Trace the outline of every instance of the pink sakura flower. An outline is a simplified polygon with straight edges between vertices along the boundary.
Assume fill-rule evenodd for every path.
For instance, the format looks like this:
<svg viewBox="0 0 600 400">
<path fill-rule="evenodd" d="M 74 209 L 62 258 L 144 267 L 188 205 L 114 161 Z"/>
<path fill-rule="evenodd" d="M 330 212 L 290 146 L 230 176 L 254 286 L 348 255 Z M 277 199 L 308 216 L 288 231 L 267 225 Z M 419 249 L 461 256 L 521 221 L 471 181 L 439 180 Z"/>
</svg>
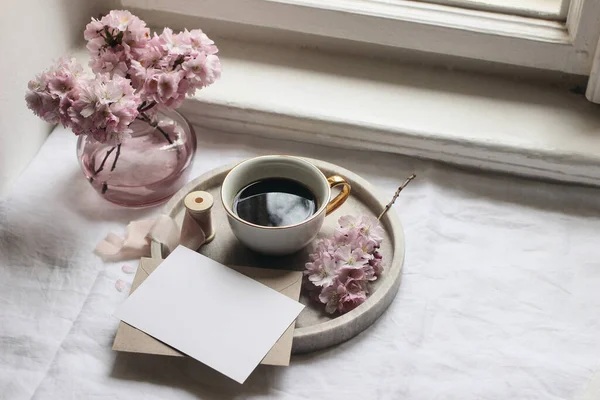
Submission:
<svg viewBox="0 0 600 400">
<path fill-rule="evenodd" d="M 379 246 L 377 242 L 373 240 L 361 235 L 357 240 L 355 243 L 356 243 L 357 247 L 359 247 L 367 257 L 368 259 L 372 259 L 372 254 L 376 249 Z"/>
<path fill-rule="evenodd" d="M 125 77 L 129 69 L 127 62 L 127 58 L 124 51 L 119 52 L 105 52 L 102 57 L 97 58 L 90 61 L 90 66 L 94 72 L 114 74 Z"/>
<path fill-rule="evenodd" d="M 144 83 L 143 90 L 145 97 L 152 99 L 158 91 L 158 81 L 161 74 L 159 70 L 147 70 L 146 79 Z"/>
<path fill-rule="evenodd" d="M 109 14 L 102 19 L 102 22 L 110 27 L 118 29 L 120 31 L 127 31 L 130 25 L 136 21 L 142 22 L 145 28 L 145 23 L 138 18 L 133 15 L 128 11 L 124 10 L 112 10 Z"/>
<path fill-rule="evenodd" d="M 325 238 L 318 242 L 314 252 L 310 256 L 313 261 L 322 257 L 326 256 L 326 255 L 332 258 L 334 257 L 335 251 L 337 248 L 337 246 L 331 239 Z"/>
<path fill-rule="evenodd" d="M 365 301 L 367 297 L 366 293 L 363 291 L 358 291 L 355 293 L 348 293 L 340 298 L 338 305 L 338 309 L 341 313 L 345 313 L 351 311 L 357 307 Z"/>
<path fill-rule="evenodd" d="M 160 35 L 156 35 L 150 40 L 147 51 L 139 57 L 140 65 L 148 68 L 152 67 L 163 73 L 173 72 L 179 73 L 179 81 L 175 96 L 151 96 L 156 92 L 148 90 L 146 85 L 144 95 L 151 97 L 154 101 L 164 104 L 176 106 L 182 102 L 185 94 L 193 95 L 197 89 L 205 87 L 213 83 L 220 77 L 221 71 L 220 61 L 215 54 L 217 50 L 212 41 L 206 37 L 203 33 L 194 31 L 185 31 L 175 34 L 169 28 L 165 28 Z M 139 75 L 139 66 L 135 65 L 136 74 Z"/>
<path fill-rule="evenodd" d="M 159 102 L 166 103 L 173 95 L 177 94 L 177 90 L 179 83 L 180 78 L 178 74 L 170 72 L 171 73 L 161 73 L 158 78 L 157 85 L 157 91 Z"/>
<path fill-rule="evenodd" d="M 94 18 L 92 18 L 92 22 L 88 23 L 84 31 L 84 39 L 88 41 L 99 38 L 104 42 L 104 37 L 100 36 L 104 29 L 104 25 L 105 24 Z"/>
<path fill-rule="evenodd" d="M 362 270 L 363 274 L 363 280 L 366 281 L 373 281 L 377 280 L 378 276 L 376 276 L 375 271 L 373 267 L 370 263 L 368 263 L 363 266 Z"/>
<path fill-rule="evenodd" d="M 135 16 L 128 11 L 120 10 L 112 10 L 100 20 L 93 18 L 84 31 L 84 38 L 89 41 L 98 38 L 102 38 L 106 47 L 114 47 L 123 43 L 127 44 L 128 47 L 142 47 L 150 36 L 150 32 L 144 21 Z"/>
<path fill-rule="evenodd" d="M 192 88 L 190 81 L 182 78 L 179 82 L 178 88 L 177 90 L 179 97 L 179 98 L 182 102 L 184 100 L 187 93 L 191 93 L 193 94 L 195 92 L 196 88 Z"/>
<path fill-rule="evenodd" d="M 50 94 L 57 96 L 63 96 L 70 91 L 76 86 L 76 78 L 72 74 L 66 73 L 58 73 L 58 72 L 49 77 L 47 84 Z"/>
<path fill-rule="evenodd" d="M 175 143 L 179 141 L 183 134 L 183 129 L 181 125 L 172 120 L 168 119 L 160 122 L 160 126 Z"/>
<path fill-rule="evenodd" d="M 212 55 L 217 54 L 218 50 L 214 43 L 201 29 L 195 29 L 189 32 L 189 36 L 192 48 L 197 51 Z M 187 30 L 183 31 L 187 33 Z"/>
<path fill-rule="evenodd" d="M 139 91 L 143 88 L 148 78 L 156 72 L 153 68 L 147 68 L 143 66 L 140 62 L 136 60 L 132 60 L 130 69 L 128 70 L 129 78 L 131 81 L 132 87 Z"/>
<path fill-rule="evenodd" d="M 336 229 L 334 233 L 334 239 L 339 245 L 343 245 L 350 244 L 353 248 L 358 246 L 357 241 L 363 236 L 358 228 L 352 228 L 350 229 L 346 229 L 344 230 L 340 229 Z"/>
<path fill-rule="evenodd" d="M 383 241 L 384 231 L 376 217 L 365 216 L 361 216 L 359 225 L 361 232 L 366 238 L 373 240 L 379 245 Z"/>
<path fill-rule="evenodd" d="M 116 75 L 111 78 L 108 74 L 102 74 L 82 85 L 78 98 L 73 104 L 70 113 L 73 123 L 73 131 L 77 134 L 89 134 L 99 142 L 115 144 L 121 143 L 123 139 L 130 131 L 129 126 L 138 114 L 137 108 L 140 104 L 140 97 L 134 93 L 129 80 Z"/>
<path fill-rule="evenodd" d="M 302 285 L 303 294 L 307 296 L 310 299 L 316 302 L 320 302 L 319 296 L 321 292 L 322 288 L 323 287 L 317 286 L 316 286 L 309 281 L 307 275 L 304 275 Z"/>
<path fill-rule="evenodd" d="M 75 101 L 79 98 L 80 90 L 79 83 L 63 97 L 61 98 L 58 109 L 59 111 L 59 118 L 60 122 L 63 126 L 68 127 L 72 126 L 72 119 L 70 115 L 70 111 Z"/>
<path fill-rule="evenodd" d="M 50 123 L 55 124 L 59 122 L 58 106 L 60 101 L 45 91 L 36 92 L 38 91 L 27 91 L 25 98 L 28 108 L 37 116 Z"/>
<path fill-rule="evenodd" d="M 205 60 L 203 67 L 198 74 L 202 83 L 202 87 L 208 86 L 212 84 L 221 77 L 221 73 L 222 69 L 219 58 L 215 55 L 208 55 Z"/>
<path fill-rule="evenodd" d="M 35 78 L 35 79 L 29 81 L 28 84 L 28 89 L 31 91 L 37 92 L 41 92 L 46 91 L 47 87 L 47 82 L 46 78 L 48 74 L 48 72 L 43 72 L 45 73 L 38 74 Z"/>
<path fill-rule="evenodd" d="M 48 70 L 44 72 L 28 83 L 28 91 L 25 97 L 28 107 L 38 116 L 48 122 L 53 123 L 62 122 L 66 127 L 69 123 L 68 119 L 62 118 L 60 108 L 61 100 L 77 87 L 79 82 L 82 78 L 82 68 L 74 59 L 62 58 L 53 66 Z"/>
<path fill-rule="evenodd" d="M 195 84 L 202 85 L 202 79 L 201 75 L 205 67 L 207 57 L 205 53 L 201 53 L 197 55 L 197 56 L 186 61 L 182 64 L 182 68 L 185 72 L 185 77 Z"/>
<path fill-rule="evenodd" d="M 319 296 L 319 300 L 326 305 L 325 307 L 325 311 L 331 314 L 337 311 L 344 313 L 348 312 L 356 308 L 366 300 L 367 296 L 364 284 L 356 281 L 350 281 L 344 285 L 340 280 L 335 280 L 331 285 L 324 288 Z"/>
<path fill-rule="evenodd" d="M 172 30 L 169 28 L 164 28 L 162 33 L 158 36 L 160 43 L 162 47 L 165 52 L 177 55 L 183 55 L 187 53 L 192 50 L 191 43 L 191 39 L 189 36 L 189 32 L 185 31 L 174 35 Z"/>
<path fill-rule="evenodd" d="M 326 311 L 330 313 L 337 311 L 344 313 L 356 308 L 366 300 L 369 288 L 368 282 L 375 281 L 383 272 L 384 266 L 382 257 L 378 250 L 383 239 L 383 231 L 377 219 L 364 216 L 359 217 L 345 216 L 339 219 L 340 228 L 335 230 L 333 237 L 321 239 L 317 244 L 315 250 L 310 256 L 311 262 L 307 263 L 305 274 L 308 278 L 307 283 L 314 292 L 320 290 L 319 301 L 326 304 Z"/>
<path fill-rule="evenodd" d="M 364 268 L 341 267 L 339 270 L 339 278 L 341 282 L 347 283 L 353 281 L 359 282 L 364 280 L 366 275 Z"/>
<path fill-rule="evenodd" d="M 377 277 L 375 278 L 380 277 L 384 270 L 384 265 L 382 257 L 380 253 L 376 251 L 373 256 L 375 257 L 369 261 L 369 265 L 373 268 L 374 276 Z"/>
<path fill-rule="evenodd" d="M 71 116 L 74 118 L 88 118 L 92 116 L 97 110 L 99 103 L 99 99 L 97 87 L 93 83 L 92 81 L 88 81 L 81 85 L 80 90 L 79 97 L 73 106 L 75 113 Z M 81 121 L 76 120 L 77 123 Z"/>
<path fill-rule="evenodd" d="M 88 40 L 86 47 L 92 57 L 90 64 L 95 63 L 98 58 L 100 58 L 100 55 L 103 55 L 105 50 L 106 44 L 104 37 L 100 36 Z"/>
<path fill-rule="evenodd" d="M 306 268 L 305 275 L 308 275 L 308 279 L 316 286 L 322 286 L 326 287 L 332 284 L 337 275 L 337 271 L 336 264 L 335 260 L 329 256 L 325 256 L 319 259 L 318 259 L 311 263 L 306 263 Z"/>
<path fill-rule="evenodd" d="M 339 230 L 344 231 L 350 230 L 356 228 L 361 228 L 361 224 L 360 217 L 355 217 L 351 215 L 346 215 L 339 218 L 338 223 L 341 229 Z"/>
<path fill-rule="evenodd" d="M 87 47 L 91 56 L 90 66 L 95 73 L 108 73 L 126 76 L 131 61 L 145 48 L 150 36 L 150 32 L 145 23 L 128 11 L 114 10 L 100 20 L 94 19 L 85 27 L 84 37 L 88 42 Z"/>
<path fill-rule="evenodd" d="M 364 252 L 359 248 L 355 248 L 353 251 L 351 245 L 345 245 L 338 248 L 335 253 L 335 258 L 337 262 L 340 267 L 351 268 L 362 268 L 367 262 Z"/>
<path fill-rule="evenodd" d="M 354 229 L 358 229 L 362 235 L 369 239 L 374 240 L 378 245 L 383 239 L 384 232 L 379 222 L 375 217 L 365 216 L 356 217 L 347 215 L 340 218 L 338 222 L 340 226 L 340 232 L 346 233 Z"/>
<path fill-rule="evenodd" d="M 185 94 L 187 89 L 187 82 L 181 79 L 180 73 L 170 72 L 165 73 L 160 73 L 158 77 L 156 91 L 153 96 L 153 98 L 157 103 L 162 104 L 168 107 L 175 108 L 179 107 L 185 98 Z"/>
<path fill-rule="evenodd" d="M 146 68 L 157 68 L 163 59 L 165 54 L 160 45 L 157 38 L 153 38 L 145 49 L 140 55 L 137 60 L 131 60 L 131 64 L 137 61 L 142 66 Z"/>
<path fill-rule="evenodd" d="M 362 293 L 368 293 L 368 289 L 367 284 L 364 280 L 356 279 L 348 279 L 344 284 L 348 293 L 349 294 L 356 295 Z"/>
<path fill-rule="evenodd" d="M 326 305 L 325 307 L 325 311 L 331 314 L 338 310 L 343 297 L 347 295 L 347 291 L 345 287 L 339 280 L 335 280 L 332 284 L 324 288 L 319 296 L 319 300 Z"/>
<path fill-rule="evenodd" d="M 131 78 L 132 85 L 142 100 L 148 103 L 156 103 L 173 108 L 180 106 L 187 94 L 193 95 L 195 91 L 213 83 L 221 76 L 221 67 L 219 59 L 216 55 L 218 50 L 214 43 L 201 30 L 183 31 L 175 34 L 170 28 L 165 28 L 161 34 L 150 37 L 150 32 L 143 21 L 127 11 L 114 10 L 99 20 L 94 19 L 88 24 L 84 33 L 92 59 L 90 65 L 95 73 L 107 73 Z"/>
</svg>

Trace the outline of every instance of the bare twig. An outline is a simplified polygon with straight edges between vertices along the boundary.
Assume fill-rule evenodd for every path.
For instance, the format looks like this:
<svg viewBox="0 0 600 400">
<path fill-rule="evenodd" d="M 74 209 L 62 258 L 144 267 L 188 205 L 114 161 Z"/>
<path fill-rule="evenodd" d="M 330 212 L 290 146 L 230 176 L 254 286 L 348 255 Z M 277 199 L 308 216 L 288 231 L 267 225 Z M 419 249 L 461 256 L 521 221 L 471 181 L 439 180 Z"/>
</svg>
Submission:
<svg viewBox="0 0 600 400">
<path fill-rule="evenodd" d="M 99 167 L 94 173 L 94 175 L 96 175 L 103 170 L 105 164 L 107 160 L 110 155 L 115 149 L 115 147 L 113 147 L 109 150 L 108 150 L 104 158 Z"/>
<path fill-rule="evenodd" d="M 382 220 L 381 219 L 385 214 L 392 206 L 398 197 L 400 193 L 416 176 L 417 175 L 413 174 L 411 176 L 407 178 L 404 182 L 397 190 L 394 195 L 392 199 L 385 207 L 378 217 L 378 220 Z"/>
<path fill-rule="evenodd" d="M 161 133 L 166 139 L 169 143 L 169 144 L 173 144 L 172 140 L 169 136 L 157 123 L 153 123 L 150 118 L 144 113 L 140 112 L 140 114 L 138 115 L 142 116 L 137 118 L 146 122 L 151 126 L 155 128 L 161 132 Z"/>
<path fill-rule="evenodd" d="M 121 148 L 121 144 L 119 143 L 117 146 L 117 152 L 111 168 L 111 172 L 114 171 L 115 168 L 119 157 L 120 155 Z"/>
<path fill-rule="evenodd" d="M 117 151 L 117 152 L 110 171 L 112 172 L 116 168 L 117 160 L 119 159 L 121 147 L 121 144 L 116 145 L 118 146 L 113 147 L 109 150 L 107 152 L 99 168 L 95 171 L 95 175 L 102 171 L 107 160 L 110 155 L 115 149 L 116 147 Z M 108 189 L 108 185 L 105 181 L 102 185 L 101 194 L 105 194 Z M 93 182 L 93 178 L 94 177 L 90 178 L 90 182 Z"/>
<path fill-rule="evenodd" d="M 144 113 L 151 109 L 155 106 L 156 106 L 156 102 L 151 102 L 147 105 L 144 105 L 143 103 L 142 107 L 138 110 L 139 112 L 140 113 Z"/>
</svg>

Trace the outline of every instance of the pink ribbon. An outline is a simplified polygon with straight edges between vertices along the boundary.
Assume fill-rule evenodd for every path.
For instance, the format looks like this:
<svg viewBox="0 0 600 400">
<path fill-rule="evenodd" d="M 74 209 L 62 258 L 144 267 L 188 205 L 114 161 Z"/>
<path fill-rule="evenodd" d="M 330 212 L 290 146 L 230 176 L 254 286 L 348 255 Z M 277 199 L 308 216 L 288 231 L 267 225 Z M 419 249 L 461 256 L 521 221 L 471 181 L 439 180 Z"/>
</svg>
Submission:
<svg viewBox="0 0 600 400">
<path fill-rule="evenodd" d="M 113 232 L 109 232 L 107 236 L 96 246 L 95 253 L 105 261 L 113 262 L 147 257 L 151 255 L 150 249 L 151 241 L 154 240 L 166 246 L 169 252 L 181 244 L 195 251 L 205 242 L 206 236 L 198 224 L 187 212 L 184 218 L 183 227 L 180 231 L 175 221 L 167 215 L 161 215 L 154 219 L 133 221 L 127 226 L 126 237 L 122 238 Z"/>
</svg>

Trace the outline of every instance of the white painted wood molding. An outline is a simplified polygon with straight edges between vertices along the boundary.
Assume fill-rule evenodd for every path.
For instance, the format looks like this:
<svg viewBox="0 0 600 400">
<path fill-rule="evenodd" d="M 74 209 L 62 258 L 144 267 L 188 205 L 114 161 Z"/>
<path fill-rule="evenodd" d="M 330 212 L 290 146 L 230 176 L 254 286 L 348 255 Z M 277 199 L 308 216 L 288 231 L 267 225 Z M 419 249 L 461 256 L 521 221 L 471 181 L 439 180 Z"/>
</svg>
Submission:
<svg viewBox="0 0 600 400">
<path fill-rule="evenodd" d="M 588 75 L 592 64 L 592 53 L 595 47 L 600 28 L 595 22 L 593 12 L 598 6 L 598 0 L 572 0 L 567 23 L 493 13 L 406 0 L 300 0 L 121 0 L 124 7 L 167 12 L 278 29 L 341 39 L 475 59 L 584 75 Z"/>
<path fill-rule="evenodd" d="M 186 101 L 181 110 L 194 124 L 212 129 L 335 146 L 383 151 L 436 160 L 454 164 L 558 181 L 600 185 L 600 112 L 585 97 L 559 88 L 533 85 L 512 80 L 447 71 L 389 64 L 366 59 L 326 55 L 305 50 L 293 50 L 219 40 L 224 68 L 223 80 Z"/>
<path fill-rule="evenodd" d="M 594 103 L 600 103 L 600 40 L 595 52 L 586 90 L 586 98 L 590 101 Z"/>
<path fill-rule="evenodd" d="M 596 37 L 596 45 L 590 49 L 592 56 L 592 63 L 590 67 L 589 78 L 586 93 L 586 98 L 593 103 L 600 103 L 600 42 Z M 590 32 L 593 26 L 598 30 L 600 30 L 600 1 L 588 4 L 586 2 L 586 8 L 575 11 L 580 14 L 590 13 L 596 16 L 592 19 L 586 19 L 586 23 L 591 25 L 589 27 L 585 26 L 581 28 L 589 32 Z M 588 40 L 590 45 L 595 40 L 591 36 Z M 576 12 L 572 11 L 573 15 Z M 573 4 L 572 8 L 576 6 Z"/>
<path fill-rule="evenodd" d="M 472 9 L 502 13 L 551 20 L 565 20 L 568 13 L 569 0 L 563 0 L 559 5 L 555 1 L 539 0 L 441 0 L 426 0 L 428 2 L 460 7 L 464 7 Z"/>
<path fill-rule="evenodd" d="M 327 146 L 394 153 L 448 163 L 454 165 L 499 172 L 528 177 L 572 183 L 600 186 L 600 160 L 561 152 L 545 152 L 534 149 L 508 145 L 500 140 L 490 143 L 471 138 L 463 138 L 444 135 L 428 135 L 418 132 L 377 130 L 373 127 L 362 126 L 323 120 L 313 120 L 296 116 L 286 116 L 246 109 L 238 109 L 224 104 L 212 105 L 192 100 L 186 103 L 182 111 L 191 123 L 205 128 L 229 132 L 240 132 L 264 137 L 319 144 Z"/>
</svg>

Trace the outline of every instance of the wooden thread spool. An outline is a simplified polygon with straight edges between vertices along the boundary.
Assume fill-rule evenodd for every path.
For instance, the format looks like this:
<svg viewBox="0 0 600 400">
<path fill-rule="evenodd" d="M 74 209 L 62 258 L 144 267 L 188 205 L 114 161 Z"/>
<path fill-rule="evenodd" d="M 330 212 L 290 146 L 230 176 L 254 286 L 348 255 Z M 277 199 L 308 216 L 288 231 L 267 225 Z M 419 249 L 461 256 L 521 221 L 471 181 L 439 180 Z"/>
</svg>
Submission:
<svg viewBox="0 0 600 400">
<path fill-rule="evenodd" d="M 184 204 L 189 214 L 199 225 L 206 236 L 206 240 L 205 243 L 208 243 L 214 239 L 216 233 L 212 224 L 211 209 L 214 203 L 213 197 L 210 193 L 203 191 L 194 191 L 187 194 L 184 200 Z"/>
</svg>

